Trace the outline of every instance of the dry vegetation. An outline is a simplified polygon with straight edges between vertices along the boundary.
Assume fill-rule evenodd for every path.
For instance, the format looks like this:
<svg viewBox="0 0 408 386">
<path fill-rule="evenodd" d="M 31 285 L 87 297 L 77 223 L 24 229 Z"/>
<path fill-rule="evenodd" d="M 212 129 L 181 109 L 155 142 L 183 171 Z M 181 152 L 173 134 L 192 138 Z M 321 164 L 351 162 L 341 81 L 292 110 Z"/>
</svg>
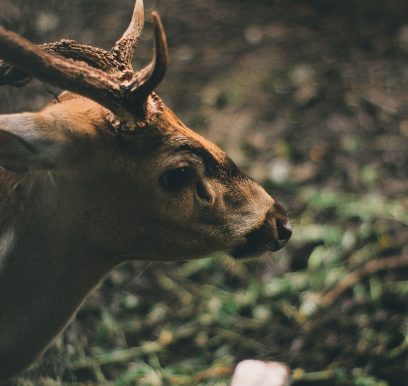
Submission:
<svg viewBox="0 0 408 386">
<path fill-rule="evenodd" d="M 295 385 L 316 385 L 403 386 L 408 384 L 408 123 L 408 15 L 408 3 L 402 0 L 379 1 L 211 0 L 157 0 L 156 5 L 162 15 L 167 30 L 172 62 L 166 80 L 159 90 L 162 97 L 190 125 L 226 149 L 237 162 L 291 209 L 294 226 L 294 239 L 284 251 L 245 263 L 220 256 L 189 262 L 167 264 L 143 262 L 125 265 L 115 271 L 91 294 L 73 322 L 42 359 L 32 369 L 13 383 L 21 385 L 227 385 L 233 366 L 243 357 L 286 361 L 294 370 Z M 108 48 L 128 21 L 133 0 L 45 0 L 0 0 L 0 21 L 38 43 L 67 37 Z M 1 88 L 1 113 L 40 108 L 55 91 L 35 82 L 24 89 Z M 149 58 L 150 31 L 148 27 L 138 57 L 139 65 Z M 146 1 L 147 10 L 153 8 L 154 2 Z"/>
</svg>

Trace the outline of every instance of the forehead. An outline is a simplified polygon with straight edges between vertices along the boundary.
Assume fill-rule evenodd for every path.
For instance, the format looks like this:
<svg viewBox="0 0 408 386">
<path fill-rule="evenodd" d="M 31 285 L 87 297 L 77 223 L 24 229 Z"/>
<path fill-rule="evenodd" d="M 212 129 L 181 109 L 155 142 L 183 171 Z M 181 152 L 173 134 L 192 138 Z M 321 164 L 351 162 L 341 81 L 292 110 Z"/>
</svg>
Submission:
<svg viewBox="0 0 408 386">
<path fill-rule="evenodd" d="M 169 145 L 176 148 L 184 146 L 198 149 L 209 154 L 217 162 L 221 164 L 228 158 L 225 152 L 220 149 L 220 148 L 197 133 L 185 126 L 169 108 L 165 108 L 162 114 L 158 118 L 157 123 L 157 127 L 166 138 Z"/>
<path fill-rule="evenodd" d="M 173 112 L 166 108 L 163 113 L 159 118 L 157 124 L 158 128 L 165 137 L 166 145 L 175 151 L 181 151 L 186 150 L 199 156 L 206 165 L 207 169 L 215 174 L 225 174 L 231 177 L 238 177 L 244 175 L 226 153 L 217 146 L 197 133 L 186 127 L 177 117 Z"/>
</svg>

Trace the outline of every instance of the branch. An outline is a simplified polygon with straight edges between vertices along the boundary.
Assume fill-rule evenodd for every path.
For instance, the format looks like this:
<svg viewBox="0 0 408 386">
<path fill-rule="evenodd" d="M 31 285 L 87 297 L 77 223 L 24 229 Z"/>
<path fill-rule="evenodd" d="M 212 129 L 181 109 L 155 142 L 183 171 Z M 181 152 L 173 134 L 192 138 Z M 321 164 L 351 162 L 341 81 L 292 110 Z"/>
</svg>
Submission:
<svg viewBox="0 0 408 386">
<path fill-rule="evenodd" d="M 393 257 L 371 260 L 366 263 L 361 267 L 352 272 L 342 279 L 336 286 L 336 287 L 329 291 L 323 296 L 321 305 L 325 306 L 329 305 L 333 303 L 347 290 L 360 281 L 363 277 L 368 276 L 380 271 L 385 270 L 393 269 L 394 268 L 408 266 L 408 255 L 401 256 L 393 256 Z"/>
</svg>

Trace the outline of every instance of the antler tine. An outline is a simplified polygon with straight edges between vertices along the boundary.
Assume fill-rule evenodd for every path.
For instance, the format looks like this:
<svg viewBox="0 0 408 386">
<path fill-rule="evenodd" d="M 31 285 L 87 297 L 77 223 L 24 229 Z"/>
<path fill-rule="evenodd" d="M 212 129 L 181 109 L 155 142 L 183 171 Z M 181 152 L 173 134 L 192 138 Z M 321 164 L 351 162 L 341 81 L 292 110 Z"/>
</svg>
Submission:
<svg viewBox="0 0 408 386">
<path fill-rule="evenodd" d="M 126 68 L 131 70 L 131 62 L 136 48 L 140 40 L 143 31 L 144 23 L 144 11 L 143 0 L 136 0 L 135 6 L 133 12 L 132 19 L 129 26 L 122 36 L 115 44 L 111 51 L 113 54 L 116 60 L 124 64 Z"/>
<path fill-rule="evenodd" d="M 143 101 L 147 99 L 147 98 L 161 82 L 166 72 L 168 64 L 168 50 L 165 32 L 159 15 L 157 12 L 152 12 L 152 17 L 154 25 L 155 43 L 155 49 L 153 58 L 150 64 L 135 74 L 136 81 L 134 86 L 131 90 L 131 94 L 127 97 L 126 104 L 129 106 L 133 106 L 142 100 Z"/>
<path fill-rule="evenodd" d="M 121 117 L 128 116 L 122 104 L 123 97 L 119 82 L 114 78 L 100 70 L 92 67 L 81 61 L 75 61 L 68 59 L 49 53 L 15 33 L 0 27 L 0 56 L 23 71 L 28 73 L 40 80 L 50 84 L 79 94 L 88 97 L 106 107 Z"/>
</svg>

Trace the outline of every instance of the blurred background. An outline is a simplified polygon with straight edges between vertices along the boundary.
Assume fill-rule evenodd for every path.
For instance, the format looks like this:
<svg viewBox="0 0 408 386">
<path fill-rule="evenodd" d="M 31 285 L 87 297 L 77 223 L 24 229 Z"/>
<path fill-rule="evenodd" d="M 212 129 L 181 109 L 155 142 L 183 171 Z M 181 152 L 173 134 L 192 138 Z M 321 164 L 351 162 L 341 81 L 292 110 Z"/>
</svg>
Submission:
<svg viewBox="0 0 408 386">
<path fill-rule="evenodd" d="M 144 386 L 175 385 L 227 385 L 235 363 L 244 358 L 285 361 L 294 371 L 294 385 L 408 386 L 408 18 L 408 3 L 403 0 L 379 1 L 328 0 L 145 0 L 146 11 L 159 10 L 167 32 L 171 59 L 170 69 L 158 92 L 185 123 L 221 146 L 247 172 L 288 208 L 295 233 L 286 249 L 251 261 L 236 261 L 222 255 L 195 261 L 178 263 L 140 262 L 127 264 L 112 272 L 89 298 L 64 333 L 33 368 L 11 383 L 15 385 L 140 385 Z M 38 43 L 68 38 L 109 49 L 128 25 L 134 0 L 0 0 L 0 23 Z M 38 110 L 59 91 L 35 80 L 22 89 L 3 87 L 0 91 L 0 113 Z M 134 66 L 142 66 L 150 60 L 152 41 L 149 17 Z"/>
</svg>

